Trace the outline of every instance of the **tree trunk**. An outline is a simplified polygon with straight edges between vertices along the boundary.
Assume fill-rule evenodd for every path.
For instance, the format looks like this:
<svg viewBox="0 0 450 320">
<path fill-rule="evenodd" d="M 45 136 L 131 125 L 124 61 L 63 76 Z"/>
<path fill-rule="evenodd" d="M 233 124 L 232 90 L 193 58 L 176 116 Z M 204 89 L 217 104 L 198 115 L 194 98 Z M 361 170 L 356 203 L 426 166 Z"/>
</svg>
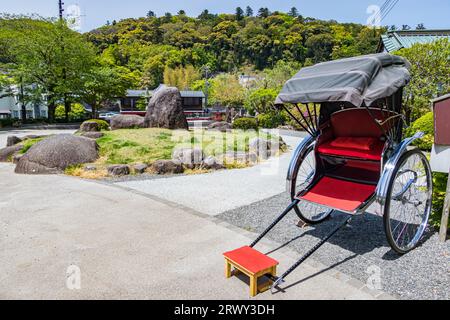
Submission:
<svg viewBox="0 0 450 320">
<path fill-rule="evenodd" d="M 56 106 L 54 102 L 48 104 L 48 116 L 50 124 L 55 122 L 55 114 Z"/>
<path fill-rule="evenodd" d="M 70 119 L 69 118 L 69 114 L 71 110 L 71 103 L 69 99 L 68 99 L 66 95 L 64 98 L 65 115 L 65 122 L 68 123 L 69 123 Z"/>
</svg>

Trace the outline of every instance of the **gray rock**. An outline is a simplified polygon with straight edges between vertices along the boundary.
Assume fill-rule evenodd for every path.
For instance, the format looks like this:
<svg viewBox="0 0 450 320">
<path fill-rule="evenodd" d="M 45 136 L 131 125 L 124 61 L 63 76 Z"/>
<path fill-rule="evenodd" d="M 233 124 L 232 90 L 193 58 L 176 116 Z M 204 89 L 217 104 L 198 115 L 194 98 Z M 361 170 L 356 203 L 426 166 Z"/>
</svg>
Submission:
<svg viewBox="0 0 450 320">
<path fill-rule="evenodd" d="M 272 154 L 271 141 L 266 140 L 261 138 L 255 138 L 250 141 L 249 146 L 249 151 L 255 154 L 259 157 L 263 159 L 269 159 Z"/>
<path fill-rule="evenodd" d="M 140 174 L 144 174 L 148 167 L 148 165 L 144 164 L 137 164 L 136 166 L 135 164 L 133 168 L 135 173 Z"/>
<path fill-rule="evenodd" d="M 14 172 L 22 174 L 49 174 L 62 173 L 68 166 L 94 162 L 98 157 L 98 146 L 95 141 L 87 138 L 66 134 L 52 136 L 37 143 L 31 147 L 19 161 Z"/>
<path fill-rule="evenodd" d="M 95 140 L 100 138 L 104 136 L 104 133 L 100 132 L 84 132 L 86 133 L 82 133 L 81 136 L 91 139 L 93 139 Z"/>
<path fill-rule="evenodd" d="M 184 112 L 182 104 L 182 99 L 179 90 L 176 88 L 170 87 L 168 88 L 160 89 L 153 95 L 149 103 L 144 123 L 145 127 L 151 127 L 171 129 L 188 129 L 188 124 Z"/>
<path fill-rule="evenodd" d="M 13 146 L 23 141 L 22 139 L 16 136 L 8 136 L 7 138 L 7 142 L 6 146 L 8 147 Z"/>
<path fill-rule="evenodd" d="M 204 159 L 201 167 L 208 170 L 217 170 L 224 169 L 225 167 L 223 164 L 218 161 L 215 157 L 211 156 L 208 157 Z"/>
<path fill-rule="evenodd" d="M 108 174 L 112 176 L 120 176 L 129 175 L 130 173 L 130 167 L 127 165 L 113 165 L 107 167 Z"/>
<path fill-rule="evenodd" d="M 155 162 L 154 162 L 151 167 L 154 172 L 158 174 L 180 174 L 184 172 L 184 170 L 183 166 L 180 161 L 168 160 L 159 160 Z"/>
<path fill-rule="evenodd" d="M 82 123 L 80 127 L 80 132 L 98 132 L 100 131 L 100 127 L 98 123 L 94 121 L 86 121 Z"/>
<path fill-rule="evenodd" d="M 13 156 L 13 163 L 17 165 L 21 158 L 22 158 L 23 154 L 16 154 L 14 155 Z"/>
<path fill-rule="evenodd" d="M 84 171 L 90 172 L 88 171 L 96 171 L 97 169 L 97 167 L 93 165 L 86 165 L 85 167 L 84 165 L 84 169 L 83 167 Z"/>
<path fill-rule="evenodd" d="M 232 126 L 230 123 L 223 121 L 221 122 L 216 122 L 209 125 L 207 129 L 211 131 L 214 131 L 227 132 L 232 130 Z"/>
<path fill-rule="evenodd" d="M 23 146 L 21 145 L 15 145 L 0 149 L 0 162 L 7 162 L 11 161 L 14 155 L 19 152 L 23 149 Z"/>
<path fill-rule="evenodd" d="M 248 153 L 244 152 L 228 152 L 223 155 L 222 155 L 224 164 L 225 163 L 233 163 L 233 162 L 242 164 L 251 165 L 256 164 L 258 161 L 258 157 L 255 153 L 251 152 Z"/>
<path fill-rule="evenodd" d="M 143 128 L 144 126 L 144 118 L 140 116 L 136 115 L 116 115 L 118 116 L 114 116 L 111 120 L 111 130 L 126 129 L 134 129 Z"/>
<path fill-rule="evenodd" d="M 201 165 L 205 156 L 202 149 L 198 148 L 177 148 L 173 151 L 172 158 L 172 159 L 180 162 L 184 165 L 190 169 L 192 169 L 196 167 L 197 166 Z"/>
</svg>

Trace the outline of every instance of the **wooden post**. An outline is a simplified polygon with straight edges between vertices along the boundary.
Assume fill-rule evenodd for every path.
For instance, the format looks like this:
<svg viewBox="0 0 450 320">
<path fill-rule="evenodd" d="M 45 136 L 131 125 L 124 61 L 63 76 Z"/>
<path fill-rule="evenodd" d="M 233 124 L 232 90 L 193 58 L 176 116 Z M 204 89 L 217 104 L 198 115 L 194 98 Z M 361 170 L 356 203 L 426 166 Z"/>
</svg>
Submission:
<svg viewBox="0 0 450 320">
<path fill-rule="evenodd" d="M 441 242 L 445 242 L 447 239 L 447 233 L 449 217 L 450 205 L 450 173 L 449 171 L 445 200 L 442 215 L 441 225 L 440 229 L 440 233 L 439 237 Z"/>
</svg>

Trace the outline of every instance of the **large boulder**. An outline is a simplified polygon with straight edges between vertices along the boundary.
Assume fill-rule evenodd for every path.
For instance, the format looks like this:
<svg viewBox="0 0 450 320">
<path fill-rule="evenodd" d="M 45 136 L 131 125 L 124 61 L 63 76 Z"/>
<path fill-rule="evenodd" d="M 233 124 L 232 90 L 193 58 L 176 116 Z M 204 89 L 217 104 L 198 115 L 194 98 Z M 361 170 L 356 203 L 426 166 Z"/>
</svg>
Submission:
<svg viewBox="0 0 450 320">
<path fill-rule="evenodd" d="M 212 156 L 208 156 L 210 157 L 205 158 L 202 163 L 201 168 L 209 170 L 217 170 L 224 169 L 225 167 L 223 164 L 218 161 L 218 159 Z"/>
<path fill-rule="evenodd" d="M 159 161 L 154 162 L 151 167 L 152 171 L 158 174 L 180 174 L 184 172 L 184 170 L 183 166 L 180 161 L 170 160 L 157 160 Z"/>
<path fill-rule="evenodd" d="M 99 132 L 100 130 L 100 126 L 97 122 L 93 121 L 86 121 L 82 123 L 80 127 L 80 132 Z"/>
<path fill-rule="evenodd" d="M 13 158 L 13 156 L 20 152 L 23 148 L 23 146 L 18 144 L 16 145 L 11 146 L 1 149 L 0 150 L 0 162 L 10 162 Z"/>
<path fill-rule="evenodd" d="M 172 158 L 173 160 L 181 162 L 184 165 L 188 168 L 191 169 L 195 168 L 197 166 L 201 165 L 203 161 L 205 156 L 202 149 L 198 148 L 177 148 L 173 151 Z"/>
<path fill-rule="evenodd" d="M 111 120 L 111 130 L 126 129 L 132 129 L 143 128 L 144 126 L 144 118 L 140 116 L 136 115 L 115 115 Z"/>
<path fill-rule="evenodd" d="M 145 118 L 145 127 L 151 127 L 171 129 L 188 129 L 188 125 L 182 104 L 182 99 L 179 91 L 177 88 L 170 87 L 164 88 L 157 91 L 150 100 Z"/>
<path fill-rule="evenodd" d="M 253 138 L 249 143 L 249 151 L 256 154 L 259 157 L 263 159 L 267 159 L 271 156 L 272 152 L 271 147 L 271 141 L 266 140 L 261 138 Z"/>
<path fill-rule="evenodd" d="M 104 133 L 100 132 L 84 132 L 86 133 L 82 133 L 81 136 L 88 138 L 93 139 L 95 140 L 103 137 L 104 135 Z"/>
<path fill-rule="evenodd" d="M 62 173 L 68 166 L 93 162 L 98 158 L 98 145 L 94 140 L 82 137 L 66 134 L 52 136 L 39 142 L 31 147 L 19 161 L 14 172 L 21 174 L 53 174 Z"/>
</svg>

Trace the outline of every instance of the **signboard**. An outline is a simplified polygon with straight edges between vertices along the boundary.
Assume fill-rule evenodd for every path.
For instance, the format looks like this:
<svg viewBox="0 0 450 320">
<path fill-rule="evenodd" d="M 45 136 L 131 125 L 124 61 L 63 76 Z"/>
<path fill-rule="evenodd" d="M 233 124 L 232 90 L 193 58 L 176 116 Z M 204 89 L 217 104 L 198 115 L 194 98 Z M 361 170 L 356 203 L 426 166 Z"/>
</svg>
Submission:
<svg viewBox="0 0 450 320">
<path fill-rule="evenodd" d="M 435 135 L 434 139 L 435 143 L 433 146 L 431 157 L 431 165 L 433 172 L 449 173 L 447 189 L 442 216 L 440 235 L 440 240 L 445 242 L 447 237 L 447 230 L 450 208 L 450 94 L 432 100 L 434 117 Z"/>
</svg>

